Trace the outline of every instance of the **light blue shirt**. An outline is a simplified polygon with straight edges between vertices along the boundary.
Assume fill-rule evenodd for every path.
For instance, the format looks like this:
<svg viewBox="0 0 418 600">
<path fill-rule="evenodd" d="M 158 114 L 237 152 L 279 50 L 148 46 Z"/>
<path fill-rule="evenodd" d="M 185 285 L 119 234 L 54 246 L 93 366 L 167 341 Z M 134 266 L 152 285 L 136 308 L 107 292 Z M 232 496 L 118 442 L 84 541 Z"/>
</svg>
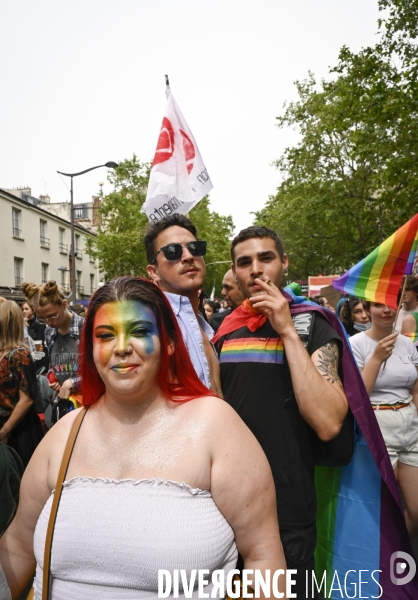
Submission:
<svg viewBox="0 0 418 600">
<path fill-rule="evenodd" d="M 210 388 L 210 376 L 209 365 L 204 351 L 204 347 L 201 330 L 202 329 L 210 341 L 215 333 L 210 326 L 199 313 L 197 318 L 190 302 L 187 297 L 171 293 L 164 292 L 176 317 L 183 336 L 184 341 L 188 350 L 191 361 L 200 380 L 206 387 Z"/>
</svg>

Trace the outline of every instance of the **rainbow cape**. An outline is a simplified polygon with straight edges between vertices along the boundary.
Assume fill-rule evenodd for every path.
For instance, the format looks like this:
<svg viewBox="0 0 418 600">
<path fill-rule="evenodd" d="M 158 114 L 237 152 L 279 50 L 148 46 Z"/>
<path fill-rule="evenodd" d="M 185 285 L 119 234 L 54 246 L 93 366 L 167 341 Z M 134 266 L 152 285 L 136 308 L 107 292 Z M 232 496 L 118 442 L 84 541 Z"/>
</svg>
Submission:
<svg viewBox="0 0 418 600">
<path fill-rule="evenodd" d="M 396 310 L 398 306 L 397 298 L 404 274 L 411 274 L 418 245 L 418 213 L 361 261 L 350 269 L 342 276 L 332 282 L 333 287 L 342 291 L 370 301 L 388 305 Z"/>
<path fill-rule="evenodd" d="M 394 552 L 402 551 L 414 557 L 406 528 L 402 503 L 392 467 L 385 444 L 360 373 L 351 351 L 345 331 L 335 314 L 294 295 L 288 287 L 283 292 L 292 298 L 291 313 L 318 311 L 327 319 L 339 335 L 343 343 L 342 360 L 343 381 L 348 402 L 355 419 L 355 443 L 353 456 L 349 465 L 342 467 L 316 467 L 315 478 L 317 497 L 317 545 L 315 555 L 315 563 L 318 585 L 322 582 L 321 594 L 328 599 L 380 597 L 385 600 L 418 600 L 418 578 L 416 574 L 406 585 L 398 585 L 390 572 L 394 569 L 391 559 Z M 360 594 L 359 585 L 359 576 L 362 581 Z"/>
</svg>

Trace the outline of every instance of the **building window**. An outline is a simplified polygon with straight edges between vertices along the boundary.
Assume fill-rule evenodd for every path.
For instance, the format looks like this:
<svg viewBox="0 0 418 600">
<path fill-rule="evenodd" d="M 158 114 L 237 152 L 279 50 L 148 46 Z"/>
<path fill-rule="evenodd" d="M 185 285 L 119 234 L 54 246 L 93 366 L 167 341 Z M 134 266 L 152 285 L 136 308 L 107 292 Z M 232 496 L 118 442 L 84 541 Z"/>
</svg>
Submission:
<svg viewBox="0 0 418 600">
<path fill-rule="evenodd" d="M 80 237 L 81 236 L 76 234 L 75 237 L 75 253 L 76 257 L 81 259 L 82 257 L 81 242 Z"/>
<path fill-rule="evenodd" d="M 95 276 L 94 274 L 90 274 L 90 292 L 92 295 L 95 291 Z"/>
<path fill-rule="evenodd" d="M 12 209 L 12 218 L 13 236 L 16 237 L 20 238 L 21 236 L 21 230 L 20 226 L 21 222 L 21 211 L 17 209 L 13 208 Z"/>
<path fill-rule="evenodd" d="M 81 271 L 77 271 L 77 295 L 82 296 L 80 295 L 84 295 L 84 287 L 82 284 L 82 273 Z"/>
<path fill-rule="evenodd" d="M 24 259 L 15 257 L 14 260 L 14 267 L 15 283 L 15 287 L 20 287 L 23 282 L 23 260 Z"/>
<path fill-rule="evenodd" d="M 49 248 L 50 244 L 50 240 L 46 237 L 47 231 L 47 221 L 45 221 L 41 219 L 40 222 L 40 243 L 41 247 L 45 248 Z"/>
<path fill-rule="evenodd" d="M 68 253 L 68 244 L 67 246 L 64 242 L 65 238 L 65 229 L 63 228 L 59 228 L 59 249 L 61 253 L 66 254 Z"/>
<path fill-rule="evenodd" d="M 69 286 L 67 282 L 67 277 L 66 273 L 69 272 L 64 268 L 60 268 L 61 276 L 61 286 L 64 291 L 68 292 L 69 290 Z"/>
<path fill-rule="evenodd" d="M 46 263 L 41 263 L 42 279 L 42 283 L 46 283 L 49 279 L 49 265 Z"/>
<path fill-rule="evenodd" d="M 83 205 L 79 205 L 74 208 L 74 218 L 77 219 L 87 219 L 88 217 L 88 205 L 86 204 L 81 204 Z"/>
<path fill-rule="evenodd" d="M 64 267 L 59 267 L 59 269 L 58 269 L 61 273 L 61 282 L 60 284 L 65 293 L 70 291 L 70 287 L 67 282 L 67 277 L 68 269 L 67 269 Z"/>
</svg>

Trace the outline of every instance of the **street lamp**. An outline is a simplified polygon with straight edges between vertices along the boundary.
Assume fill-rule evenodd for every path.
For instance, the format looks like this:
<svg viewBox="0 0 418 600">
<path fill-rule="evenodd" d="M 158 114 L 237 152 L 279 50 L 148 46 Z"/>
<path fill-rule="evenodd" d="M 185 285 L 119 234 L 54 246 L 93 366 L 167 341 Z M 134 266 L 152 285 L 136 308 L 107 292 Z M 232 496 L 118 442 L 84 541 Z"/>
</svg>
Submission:
<svg viewBox="0 0 418 600">
<path fill-rule="evenodd" d="M 71 196 L 70 201 L 70 212 L 71 234 L 71 267 L 72 285 L 71 283 L 72 300 L 75 305 L 76 300 L 76 279 L 75 256 L 75 243 L 74 220 L 73 188 L 73 177 L 79 176 L 88 172 L 102 167 L 113 168 L 117 168 L 118 164 L 112 161 L 109 161 L 103 165 L 99 165 L 85 170 L 80 172 L 70 174 L 58 171 L 56 172 L 62 175 L 67 176 L 71 178 L 71 187 L 70 192 Z"/>
</svg>

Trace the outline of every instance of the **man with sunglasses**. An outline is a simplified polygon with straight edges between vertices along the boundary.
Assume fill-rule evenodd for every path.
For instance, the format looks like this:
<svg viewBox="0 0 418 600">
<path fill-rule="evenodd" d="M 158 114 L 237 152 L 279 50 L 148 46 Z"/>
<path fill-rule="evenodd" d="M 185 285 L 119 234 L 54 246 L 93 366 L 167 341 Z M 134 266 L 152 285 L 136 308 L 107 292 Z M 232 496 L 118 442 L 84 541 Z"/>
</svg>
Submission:
<svg viewBox="0 0 418 600">
<path fill-rule="evenodd" d="M 176 316 L 193 365 L 201 381 L 209 388 L 221 396 L 219 365 L 213 348 L 210 342 L 213 336 L 213 330 L 199 312 L 199 294 L 205 275 L 205 265 L 203 257 L 206 252 L 206 242 L 197 239 L 196 228 L 188 218 L 178 213 L 148 224 L 144 238 L 144 242 L 148 260 L 147 273 L 166 295 Z"/>
</svg>

